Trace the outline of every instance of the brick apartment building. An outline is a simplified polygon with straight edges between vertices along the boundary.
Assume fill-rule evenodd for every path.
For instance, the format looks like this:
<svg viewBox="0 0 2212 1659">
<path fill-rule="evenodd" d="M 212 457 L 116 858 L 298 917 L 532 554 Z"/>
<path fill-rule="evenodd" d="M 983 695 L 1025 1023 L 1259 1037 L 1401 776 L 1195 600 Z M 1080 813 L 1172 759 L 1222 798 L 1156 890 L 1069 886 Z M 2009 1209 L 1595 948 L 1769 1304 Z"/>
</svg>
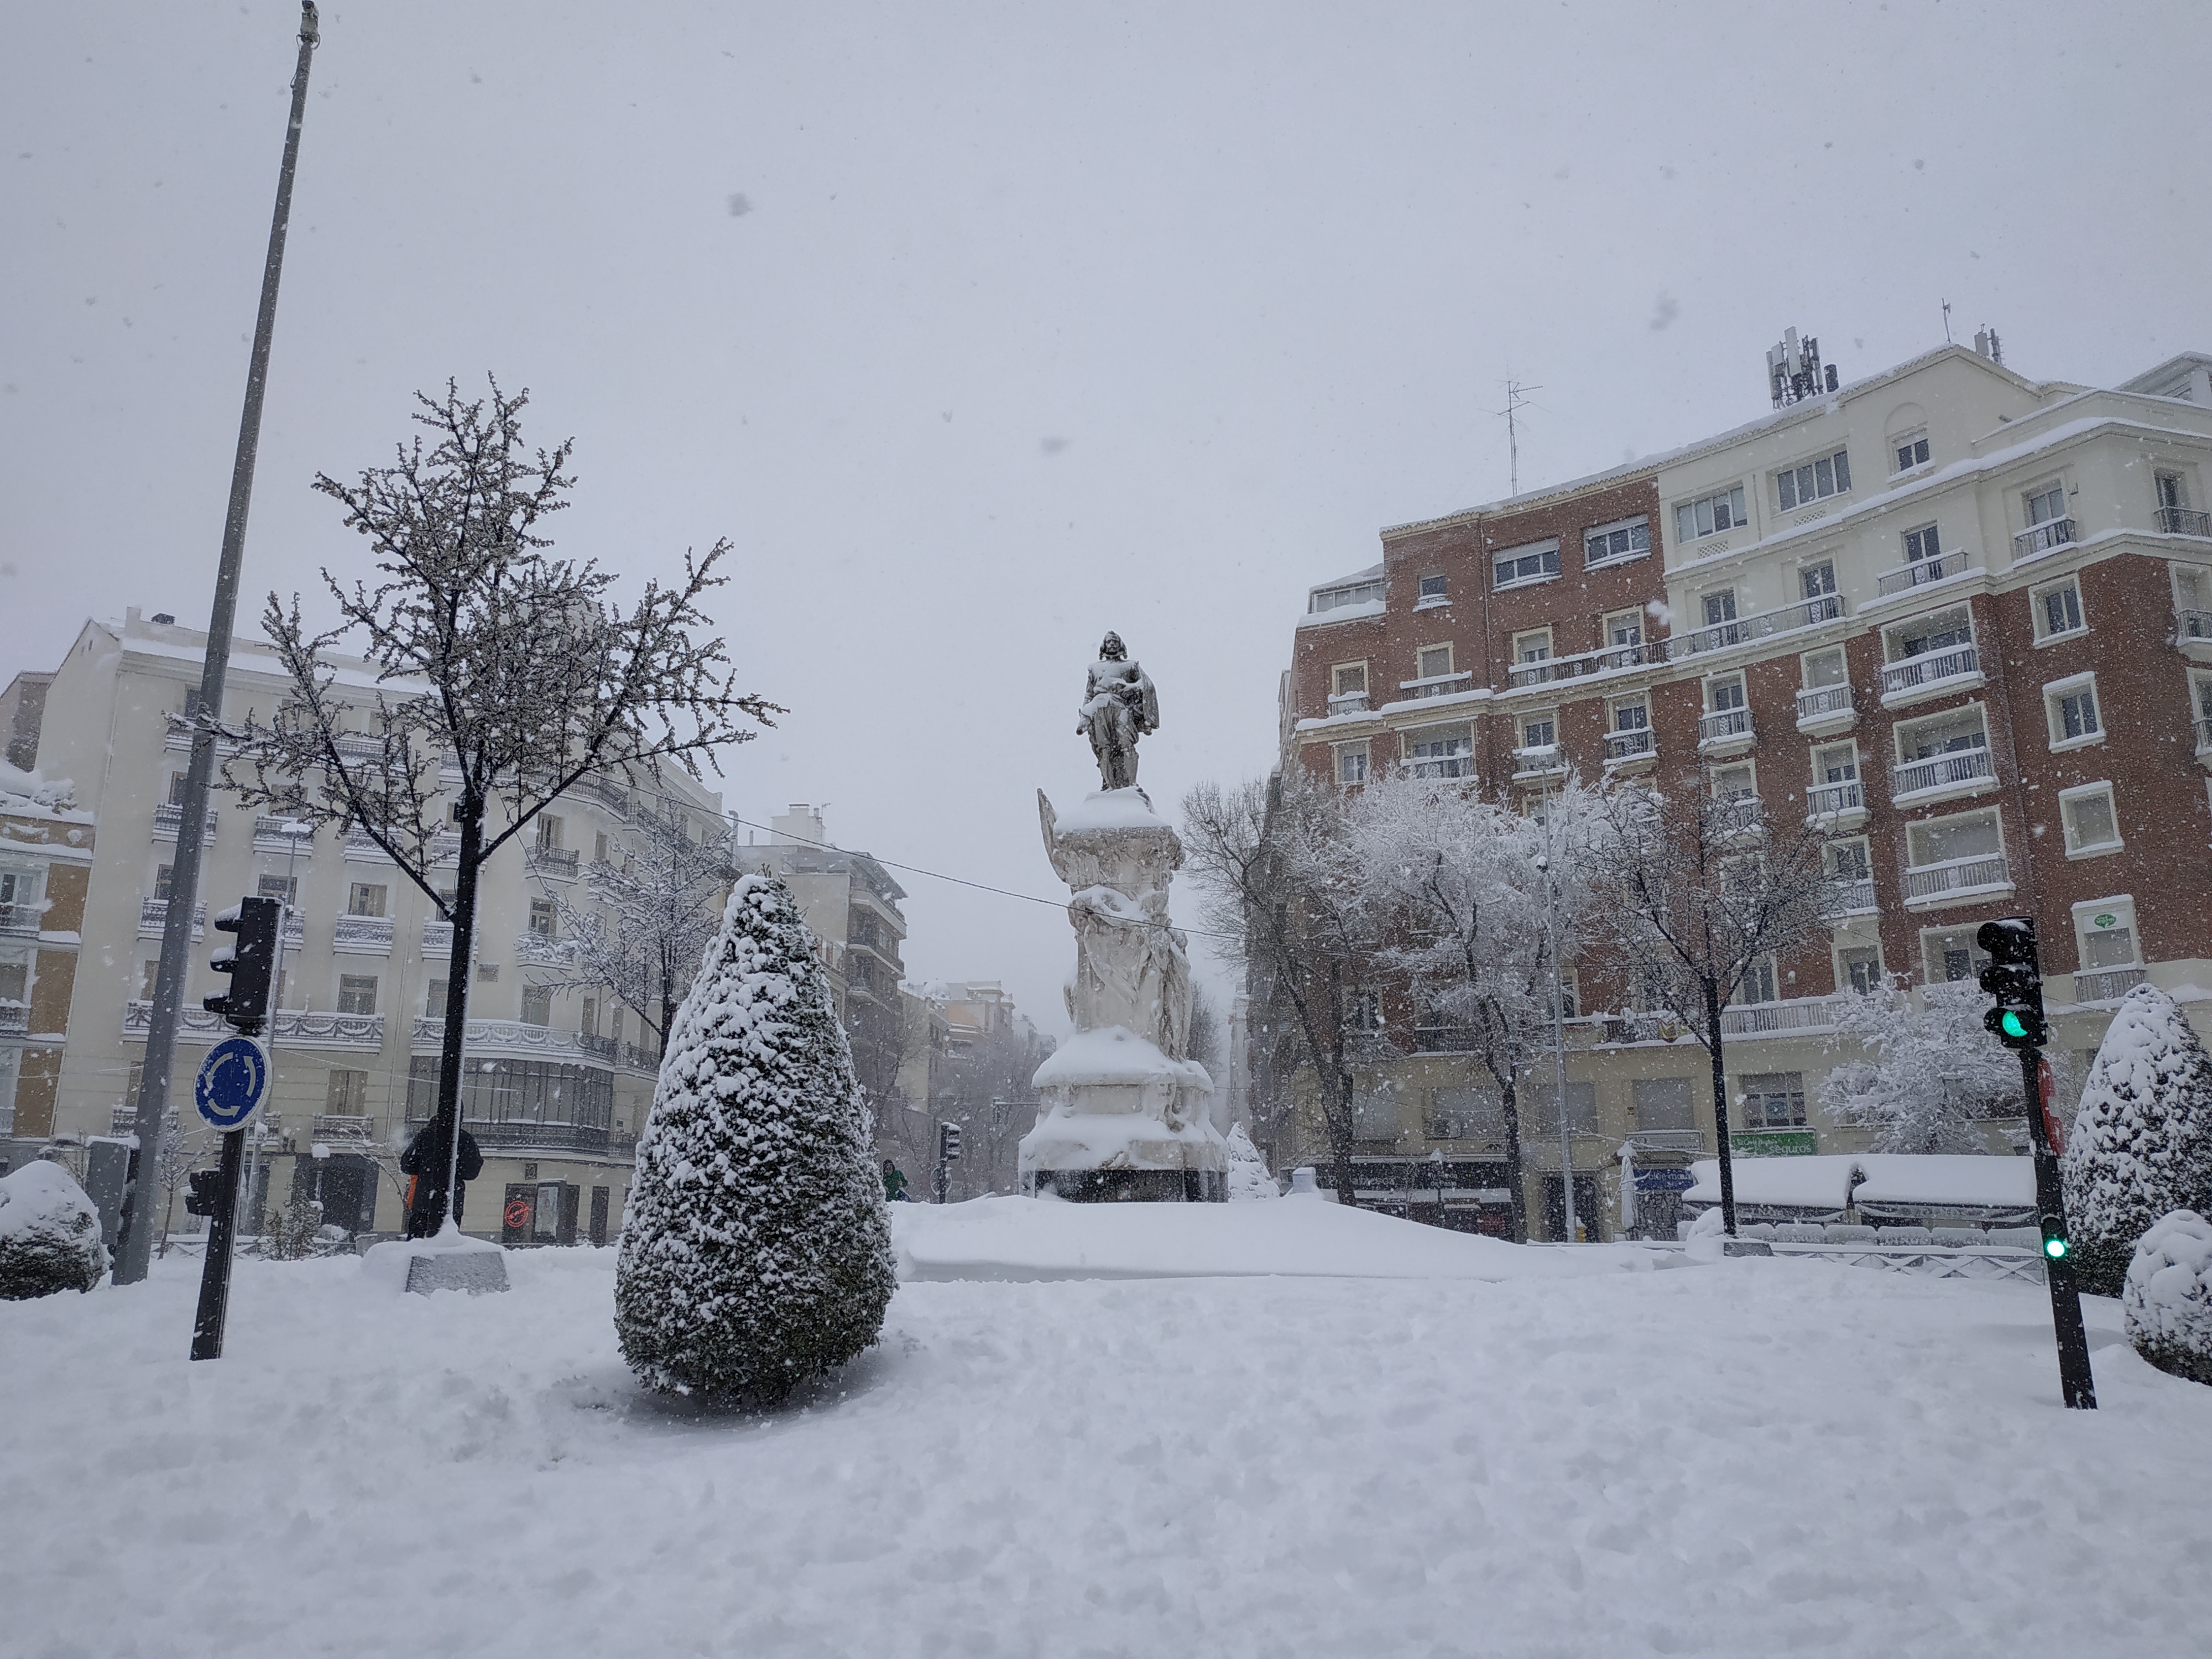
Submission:
<svg viewBox="0 0 2212 1659">
<path fill-rule="evenodd" d="M 1916 987 L 1972 975 L 1975 927 L 1999 914 L 2036 917 L 2058 1047 L 2081 1063 L 2127 989 L 2148 977 L 2203 1018 L 2212 947 L 2212 357 L 2185 355 L 2113 389 L 2029 381 L 1982 351 L 1949 346 L 1676 452 L 1509 501 L 1383 532 L 1382 563 L 1312 589 L 1283 684 L 1283 760 L 1352 787 L 1389 767 L 1453 778 L 1522 805 L 1565 778 L 1625 775 L 1742 799 L 1744 812 L 1820 823 L 1850 897 L 1823 938 L 1760 969 L 1759 985 L 1725 1015 L 1732 1130 L 1750 1153 L 1856 1150 L 1865 1138 L 1826 1121 L 1814 1095 L 1842 1053 L 1830 1039 L 1835 998 L 1892 976 Z M 1578 1217 L 1616 1224 L 1621 1146 L 1636 1152 L 1646 1219 L 1667 1219 L 1668 1165 L 1711 1150 L 1711 1089 L 1702 1050 L 1613 1017 L 1625 989 L 1594 959 L 1575 974 L 1567 1104 Z M 1414 1040 L 1361 1083 L 1361 1188 L 1399 1192 L 1455 1224 L 1497 1227 L 1504 1212 L 1495 1109 L 1474 1062 L 1384 988 L 1386 1018 Z M 1558 1104 L 1538 1082 L 1527 1131 L 1532 1215 L 1562 1212 Z M 1987 1126 L 1994 1150 L 2018 1134 L 2002 1120 Z"/>
</svg>

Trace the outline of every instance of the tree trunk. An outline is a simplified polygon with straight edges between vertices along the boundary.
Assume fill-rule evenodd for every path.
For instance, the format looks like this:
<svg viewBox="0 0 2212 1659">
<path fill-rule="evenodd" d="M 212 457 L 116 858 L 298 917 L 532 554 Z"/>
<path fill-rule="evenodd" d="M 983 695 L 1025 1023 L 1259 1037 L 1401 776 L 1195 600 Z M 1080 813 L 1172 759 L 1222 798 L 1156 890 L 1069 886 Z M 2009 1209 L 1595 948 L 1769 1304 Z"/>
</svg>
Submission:
<svg viewBox="0 0 2212 1659">
<path fill-rule="evenodd" d="M 1529 1241 L 1525 1188 L 1525 1172 L 1516 1090 L 1510 1078 L 1501 1086 L 1502 1115 L 1505 1136 L 1511 1237 L 1514 1243 L 1524 1245 Z"/>
<path fill-rule="evenodd" d="M 1338 1097 L 1338 1109 L 1333 1113 L 1324 1110 L 1324 1118 L 1329 1134 L 1333 1175 L 1339 1203 L 1346 1207 L 1358 1207 L 1352 1158 L 1352 1130 L 1355 1079 L 1339 1060 L 1334 1066 L 1332 1081 Z"/>
<path fill-rule="evenodd" d="M 1729 1108 L 1722 1044 L 1721 1011 L 1717 982 L 1709 976 L 1703 980 L 1706 1026 L 1706 1042 L 1711 1062 L 1722 1204 L 1725 1232 L 1733 1238 L 1737 1233 L 1737 1224 L 1729 1133 Z"/>
<path fill-rule="evenodd" d="M 410 1237 L 432 1236 L 443 1225 L 450 1201 L 449 1181 L 454 1167 L 461 1125 L 460 1100 L 466 1012 L 483 837 L 480 802 L 465 797 L 441 1057 L 437 1108 L 416 1203 L 409 1209 L 405 1228 Z"/>
</svg>

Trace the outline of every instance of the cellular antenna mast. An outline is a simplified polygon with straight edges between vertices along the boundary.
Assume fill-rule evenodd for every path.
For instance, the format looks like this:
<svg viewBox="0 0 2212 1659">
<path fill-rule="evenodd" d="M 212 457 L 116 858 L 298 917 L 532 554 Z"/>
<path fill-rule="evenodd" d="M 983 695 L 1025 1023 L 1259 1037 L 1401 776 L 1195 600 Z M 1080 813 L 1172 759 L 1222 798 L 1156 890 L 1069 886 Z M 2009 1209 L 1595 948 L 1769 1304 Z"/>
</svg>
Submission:
<svg viewBox="0 0 2212 1659">
<path fill-rule="evenodd" d="M 1507 409 L 1497 412 L 1509 422 L 1510 495 L 1517 496 L 1517 409 L 1528 401 L 1523 395 L 1524 392 L 1544 389 L 1540 386 L 1525 387 L 1516 380 L 1509 380 L 1506 385 L 1508 398 Z"/>
</svg>

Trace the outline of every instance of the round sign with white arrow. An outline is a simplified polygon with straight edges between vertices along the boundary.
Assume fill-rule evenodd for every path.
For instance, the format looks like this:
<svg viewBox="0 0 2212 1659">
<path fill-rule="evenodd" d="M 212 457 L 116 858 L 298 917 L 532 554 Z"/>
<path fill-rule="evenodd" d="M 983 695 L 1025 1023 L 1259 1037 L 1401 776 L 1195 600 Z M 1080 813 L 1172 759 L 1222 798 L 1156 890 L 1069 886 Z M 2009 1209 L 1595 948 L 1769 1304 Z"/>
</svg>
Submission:
<svg viewBox="0 0 2212 1659">
<path fill-rule="evenodd" d="M 201 1063 L 195 1079 L 194 1096 L 196 1109 L 204 1122 L 220 1132 L 240 1129 L 265 1100 L 270 1081 L 270 1061 L 265 1048 L 254 1038 L 234 1034 L 212 1045 Z"/>
</svg>

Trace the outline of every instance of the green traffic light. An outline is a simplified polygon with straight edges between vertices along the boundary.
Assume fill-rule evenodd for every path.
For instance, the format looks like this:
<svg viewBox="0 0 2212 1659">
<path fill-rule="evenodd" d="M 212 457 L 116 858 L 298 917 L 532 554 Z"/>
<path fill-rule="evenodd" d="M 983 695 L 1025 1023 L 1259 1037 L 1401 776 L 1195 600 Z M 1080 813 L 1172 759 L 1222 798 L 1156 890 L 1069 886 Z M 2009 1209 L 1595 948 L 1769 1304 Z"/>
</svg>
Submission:
<svg viewBox="0 0 2212 1659">
<path fill-rule="evenodd" d="M 2027 1024 L 2019 1012 L 2012 1010 L 2004 1010 L 2001 1018 L 2002 1028 L 2005 1035 L 2016 1038 L 2025 1037 L 2027 1034 Z"/>
<path fill-rule="evenodd" d="M 2068 1254 L 2068 1243 L 2063 1237 L 2054 1237 L 2045 1239 L 2044 1249 L 2047 1256 L 2054 1260 L 2063 1258 Z"/>
</svg>

